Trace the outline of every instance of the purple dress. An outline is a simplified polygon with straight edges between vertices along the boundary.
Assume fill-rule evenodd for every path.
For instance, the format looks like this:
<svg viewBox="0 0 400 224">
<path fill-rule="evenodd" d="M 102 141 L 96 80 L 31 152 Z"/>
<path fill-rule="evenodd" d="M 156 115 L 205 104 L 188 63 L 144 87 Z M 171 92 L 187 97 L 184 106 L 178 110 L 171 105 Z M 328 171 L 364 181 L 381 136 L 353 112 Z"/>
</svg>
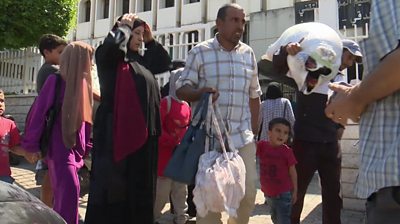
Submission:
<svg viewBox="0 0 400 224">
<path fill-rule="evenodd" d="M 91 148 L 90 138 L 91 126 L 89 123 L 83 122 L 81 128 L 77 131 L 76 140 L 76 144 L 73 148 L 69 149 L 63 144 L 61 126 L 61 111 L 57 116 L 52 132 L 51 138 L 49 141 L 48 152 L 45 158 L 49 168 L 49 173 L 54 196 L 54 204 L 53 209 L 61 215 L 69 224 L 78 223 L 78 207 L 80 186 L 77 172 L 83 165 L 83 157 L 88 153 Z M 52 105 L 56 94 L 55 89 L 57 77 L 51 74 L 47 79 L 34 103 L 28 116 L 25 131 L 25 135 L 22 141 L 22 147 L 29 152 L 40 152 L 39 146 L 40 138 L 44 128 L 46 113 Z M 62 81 L 60 88 L 60 97 L 58 102 L 62 102 L 64 97 L 65 85 L 65 81 Z"/>
</svg>

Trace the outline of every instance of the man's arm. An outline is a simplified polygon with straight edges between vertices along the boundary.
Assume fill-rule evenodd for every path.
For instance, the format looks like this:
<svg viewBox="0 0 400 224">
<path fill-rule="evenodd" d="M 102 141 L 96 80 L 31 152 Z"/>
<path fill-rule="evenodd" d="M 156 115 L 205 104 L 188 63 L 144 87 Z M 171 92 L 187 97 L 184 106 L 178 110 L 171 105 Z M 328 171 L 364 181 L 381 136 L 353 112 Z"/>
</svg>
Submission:
<svg viewBox="0 0 400 224">
<path fill-rule="evenodd" d="M 219 95 L 218 91 L 214 88 L 209 87 L 205 87 L 198 89 L 195 88 L 190 85 L 187 84 L 176 90 L 176 95 L 177 95 L 179 99 L 189 102 L 194 102 L 200 100 L 201 97 L 203 93 L 207 92 L 214 93 L 213 96 L 213 101 L 214 103 L 217 99 Z"/>
<path fill-rule="evenodd" d="M 387 97 L 400 89 L 400 49 L 398 48 L 386 56 L 366 78 L 359 84 L 353 87 L 348 87 L 336 84 L 330 84 L 329 88 L 338 93 L 327 107 L 325 111 L 326 115 L 333 120 L 344 125 L 346 124 L 347 118 L 357 121 L 368 105 L 380 99 Z"/>
<path fill-rule="evenodd" d="M 254 135 L 258 134 L 259 124 L 260 103 L 260 97 L 256 97 L 258 98 L 250 98 L 249 101 L 250 110 L 251 116 L 251 120 L 252 130 Z"/>
</svg>

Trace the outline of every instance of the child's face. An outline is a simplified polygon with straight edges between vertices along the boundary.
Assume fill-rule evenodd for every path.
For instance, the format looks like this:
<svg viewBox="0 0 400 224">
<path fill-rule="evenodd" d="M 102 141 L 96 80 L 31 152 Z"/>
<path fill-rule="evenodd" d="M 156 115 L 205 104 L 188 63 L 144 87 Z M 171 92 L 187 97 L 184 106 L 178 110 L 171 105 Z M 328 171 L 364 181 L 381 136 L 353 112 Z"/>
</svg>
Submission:
<svg viewBox="0 0 400 224">
<path fill-rule="evenodd" d="M 133 52 L 138 52 L 144 40 L 144 36 L 143 38 L 144 32 L 144 28 L 143 26 L 139 26 L 132 30 L 131 37 L 131 39 L 129 45 L 130 50 L 135 51 Z"/>
<path fill-rule="evenodd" d="M 0 93 L 0 115 L 1 117 L 4 113 L 5 109 L 5 98 L 4 93 Z"/>
<path fill-rule="evenodd" d="M 286 143 L 289 137 L 289 127 L 283 124 L 275 124 L 272 128 L 272 130 L 269 130 L 268 133 L 269 140 L 272 146 L 278 146 L 282 145 Z"/>
<path fill-rule="evenodd" d="M 65 45 L 61 45 L 51 50 L 44 50 L 45 58 L 46 62 L 49 63 L 56 65 L 59 65 L 60 63 L 60 56 L 65 47 Z"/>
</svg>

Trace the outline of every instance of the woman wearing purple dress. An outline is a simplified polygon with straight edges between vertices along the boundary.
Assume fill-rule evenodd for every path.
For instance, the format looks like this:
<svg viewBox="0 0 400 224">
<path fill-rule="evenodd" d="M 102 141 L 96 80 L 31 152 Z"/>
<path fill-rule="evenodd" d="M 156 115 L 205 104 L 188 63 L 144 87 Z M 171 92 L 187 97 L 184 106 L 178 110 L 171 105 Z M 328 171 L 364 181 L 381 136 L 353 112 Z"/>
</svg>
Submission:
<svg viewBox="0 0 400 224">
<path fill-rule="evenodd" d="M 40 154 L 40 139 L 44 130 L 46 119 L 46 114 L 53 105 L 59 105 L 60 109 L 56 115 L 55 120 L 49 140 L 47 153 L 44 158 L 48 165 L 54 196 L 54 204 L 53 209 L 63 217 L 68 224 L 78 223 L 78 207 L 80 187 L 77 172 L 83 165 L 83 158 L 91 147 L 90 141 L 90 134 L 92 122 L 92 104 L 93 100 L 91 84 L 91 75 L 90 71 L 92 62 L 93 48 L 88 44 L 81 42 L 72 42 L 66 47 L 61 55 L 60 62 L 60 78 L 58 74 L 50 75 L 44 84 L 41 91 L 35 101 L 28 116 L 25 132 L 25 136 L 22 142 L 22 147 L 29 152 Z M 57 95 L 59 99 L 54 99 Z"/>
</svg>

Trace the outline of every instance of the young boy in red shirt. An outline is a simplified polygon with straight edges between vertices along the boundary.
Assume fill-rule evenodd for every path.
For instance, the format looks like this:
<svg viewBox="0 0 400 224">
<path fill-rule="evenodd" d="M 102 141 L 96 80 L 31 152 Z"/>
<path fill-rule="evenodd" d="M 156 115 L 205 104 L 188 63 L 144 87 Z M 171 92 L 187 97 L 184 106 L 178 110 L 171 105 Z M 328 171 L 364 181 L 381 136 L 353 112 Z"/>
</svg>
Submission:
<svg viewBox="0 0 400 224">
<path fill-rule="evenodd" d="M 30 153 L 26 153 L 19 145 L 20 141 L 20 136 L 19 131 L 16 126 L 15 122 L 9 119 L 4 117 L 5 107 L 5 96 L 4 92 L 0 88 L 0 180 L 11 184 L 15 181 L 11 176 L 11 172 L 9 160 L 9 150 L 15 154 L 23 156 L 26 156 Z"/>
<path fill-rule="evenodd" d="M 269 141 L 262 140 L 257 143 L 257 156 L 260 162 L 260 175 L 261 189 L 267 197 L 267 201 L 271 208 L 271 215 L 272 221 L 276 224 L 283 224 L 290 223 L 291 209 L 297 198 L 297 175 L 295 165 L 297 162 L 291 149 L 286 144 L 288 140 L 291 128 L 289 122 L 284 118 L 276 118 L 269 121 L 268 132 Z"/>
</svg>

